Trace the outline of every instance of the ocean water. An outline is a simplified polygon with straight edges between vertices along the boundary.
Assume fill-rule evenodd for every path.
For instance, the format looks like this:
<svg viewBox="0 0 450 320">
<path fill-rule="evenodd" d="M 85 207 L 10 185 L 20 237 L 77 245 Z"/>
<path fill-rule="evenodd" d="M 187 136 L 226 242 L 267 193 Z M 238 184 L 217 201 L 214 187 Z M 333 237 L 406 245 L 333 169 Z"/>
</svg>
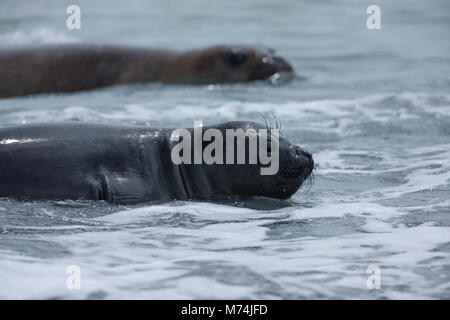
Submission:
<svg viewBox="0 0 450 320">
<path fill-rule="evenodd" d="M 194 120 L 202 120 L 205 125 L 236 119 L 263 120 L 264 116 L 276 114 L 282 122 L 282 134 L 312 153 L 316 163 L 313 186 L 302 189 L 287 201 L 259 198 L 216 203 L 176 201 L 158 205 L 121 206 L 81 201 L 26 202 L 0 198 L 0 299 L 327 299 L 450 299 L 450 74 L 450 4 L 448 0 L 304 1 L 170 0 L 78 1 L 82 14 L 82 30 L 66 30 L 66 8 L 72 1 L 32 1 L 0 0 L 0 46 L 69 42 L 92 43 L 112 43 L 181 49 L 218 44 L 250 43 L 267 45 L 292 62 L 297 74 L 295 80 L 283 85 L 262 83 L 189 87 L 177 87 L 154 85 L 123 86 L 72 94 L 56 94 L 0 100 L 0 126 L 42 122 L 64 121 L 176 127 L 192 126 Z M 381 7 L 381 30 L 368 30 L 366 26 L 366 7 L 375 3 Z M 75 289 L 66 283 L 71 277 L 67 267 L 79 266 L 81 288 Z M 374 268 L 380 272 L 379 290 L 367 285 Z"/>
</svg>

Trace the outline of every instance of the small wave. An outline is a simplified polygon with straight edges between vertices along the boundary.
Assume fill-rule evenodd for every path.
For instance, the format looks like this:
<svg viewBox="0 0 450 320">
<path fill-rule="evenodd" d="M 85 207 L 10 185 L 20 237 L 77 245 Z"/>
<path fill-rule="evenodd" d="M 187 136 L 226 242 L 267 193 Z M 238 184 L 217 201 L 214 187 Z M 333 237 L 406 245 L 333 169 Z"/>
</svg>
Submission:
<svg viewBox="0 0 450 320">
<path fill-rule="evenodd" d="M 19 46 L 24 45 L 43 44 L 66 43 L 75 43 L 81 41 L 78 37 L 70 36 L 65 33 L 57 31 L 47 28 L 39 28 L 41 29 L 30 30 L 32 31 L 22 30 L 18 30 L 11 33 L 0 34 L 0 40 L 1 46 Z"/>
</svg>

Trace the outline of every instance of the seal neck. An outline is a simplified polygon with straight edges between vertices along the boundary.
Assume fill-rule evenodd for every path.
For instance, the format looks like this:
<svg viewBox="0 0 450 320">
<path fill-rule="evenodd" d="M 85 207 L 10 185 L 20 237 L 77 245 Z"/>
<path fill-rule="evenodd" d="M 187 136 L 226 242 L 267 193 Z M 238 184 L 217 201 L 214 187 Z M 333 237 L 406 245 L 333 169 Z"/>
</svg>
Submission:
<svg viewBox="0 0 450 320">
<path fill-rule="evenodd" d="M 211 197 L 215 194 L 211 178 L 205 164 L 200 164 L 186 163 L 176 164 L 172 157 L 172 149 L 181 141 L 171 141 L 171 135 L 174 130 L 166 130 L 166 149 L 169 155 L 166 161 L 170 163 L 169 170 L 167 170 L 167 176 L 172 178 L 173 184 L 173 194 L 176 199 L 202 199 Z M 186 129 L 192 133 L 192 129 Z M 191 154 L 194 154 L 191 148 Z"/>
</svg>

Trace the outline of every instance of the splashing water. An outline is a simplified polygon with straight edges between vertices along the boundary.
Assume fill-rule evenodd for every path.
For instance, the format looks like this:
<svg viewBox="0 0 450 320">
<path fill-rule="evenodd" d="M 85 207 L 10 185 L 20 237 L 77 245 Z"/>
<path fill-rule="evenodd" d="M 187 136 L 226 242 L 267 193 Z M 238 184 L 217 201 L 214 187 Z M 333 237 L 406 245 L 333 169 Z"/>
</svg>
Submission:
<svg viewBox="0 0 450 320">
<path fill-rule="evenodd" d="M 65 8 L 55 1 L 46 1 L 46 6 L 12 6 L 8 13 L 0 12 L 0 38 L 2 46 L 69 41 L 117 43 L 184 48 L 221 43 L 260 42 L 271 46 L 293 63 L 298 76 L 290 82 L 275 86 L 268 83 L 182 87 L 151 85 L 122 86 L 81 93 L 46 95 L 0 100 L 0 126 L 53 121 L 76 121 L 130 125 L 179 127 L 192 126 L 194 120 L 202 120 L 205 125 L 231 120 L 263 120 L 265 115 L 275 114 L 282 122 L 284 135 L 312 153 L 316 164 L 314 184 L 309 188 L 303 188 L 288 201 L 260 198 L 209 203 L 176 201 L 160 205 L 119 206 L 82 201 L 34 202 L 0 199 L 0 298 L 101 298 L 218 299 L 375 298 L 450 299 L 450 67 L 448 33 L 450 20 L 447 0 L 437 0 L 432 4 L 416 1 L 405 10 L 405 1 L 381 2 L 382 30 L 370 31 L 365 27 L 365 10 L 371 2 L 351 1 L 339 3 L 300 1 L 241 3 L 196 1 L 174 6 L 171 1 L 133 1 L 127 4 L 79 1 L 84 19 L 79 33 L 64 30 Z M 73 291 L 67 287 L 69 265 L 80 266 L 82 288 Z M 367 267 L 377 265 L 381 272 L 381 289 L 369 289 Z"/>
</svg>

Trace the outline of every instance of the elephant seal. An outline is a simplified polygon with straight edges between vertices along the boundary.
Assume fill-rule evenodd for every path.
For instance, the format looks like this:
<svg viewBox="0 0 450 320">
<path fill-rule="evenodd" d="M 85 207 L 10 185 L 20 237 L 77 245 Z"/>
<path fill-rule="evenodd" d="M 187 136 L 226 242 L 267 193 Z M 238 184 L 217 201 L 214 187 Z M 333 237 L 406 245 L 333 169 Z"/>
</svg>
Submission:
<svg viewBox="0 0 450 320">
<path fill-rule="evenodd" d="M 124 204 L 133 204 L 147 202 L 162 202 L 176 199 L 183 200 L 193 199 L 210 200 L 215 198 L 260 196 L 287 199 L 295 193 L 312 172 L 314 164 L 311 154 L 292 144 L 281 136 L 279 140 L 279 171 L 272 175 L 260 175 L 261 164 L 174 164 L 170 153 L 176 143 L 172 140 L 174 130 L 170 129 L 139 127 L 128 127 L 79 123 L 51 123 L 0 128 L 0 197 L 10 197 L 19 199 L 64 200 L 103 200 L 111 203 Z M 223 133 L 228 129 L 260 129 L 266 127 L 256 122 L 229 122 L 203 128 L 214 128 Z M 250 146 L 246 142 L 246 157 Z M 194 132 L 191 127 L 187 132 Z"/>
<path fill-rule="evenodd" d="M 72 44 L 50 45 L 38 47 L 21 47 L 4 49 L 0 50 L 0 97 L 9 97 L 45 93 L 51 93 L 74 92 L 121 84 L 158 82 L 164 84 L 200 85 L 209 84 L 245 82 L 268 79 L 269 77 L 293 70 L 290 64 L 282 58 L 274 55 L 274 50 L 262 47 L 240 46 L 217 46 L 201 49 L 182 52 L 131 47 Z"/>
</svg>

